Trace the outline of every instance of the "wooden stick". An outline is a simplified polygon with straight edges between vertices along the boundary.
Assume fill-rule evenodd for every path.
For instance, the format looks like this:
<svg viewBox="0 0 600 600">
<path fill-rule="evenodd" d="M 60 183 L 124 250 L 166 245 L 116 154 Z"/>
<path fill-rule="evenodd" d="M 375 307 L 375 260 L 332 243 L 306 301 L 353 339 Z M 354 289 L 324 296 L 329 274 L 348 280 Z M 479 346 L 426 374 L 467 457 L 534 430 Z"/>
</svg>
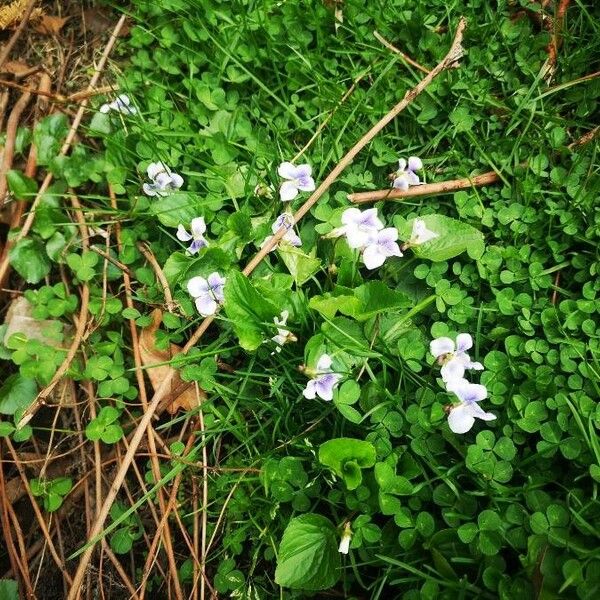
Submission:
<svg viewBox="0 0 600 600">
<path fill-rule="evenodd" d="M 400 102 L 359 140 L 296 213 L 294 217 L 297 223 L 329 188 L 345 168 L 350 165 L 357 154 L 390 122 L 402 111 L 443 71 L 455 67 L 463 54 L 462 40 L 466 22 L 462 17 L 458 25 L 453 42 L 449 51 L 439 64 L 414 88 L 406 93 Z M 86 549 L 82 551 L 80 562 L 73 578 L 73 584 L 66 600 L 75 600 L 80 596 L 81 583 L 88 567 L 95 545 L 102 537 L 102 531 L 112 505 L 124 481 L 130 466 L 134 459 L 136 451 L 142 440 L 147 427 L 153 418 L 163 398 L 168 391 L 173 375 L 168 375 L 156 390 L 131 439 L 129 447 L 118 471 L 115 476 L 93 528 Z M 243 271 L 245 275 L 250 274 L 279 242 L 288 230 L 285 226 L 280 228 L 247 265 Z M 197 343 L 213 321 L 215 316 L 210 316 L 203 321 L 182 350 L 182 354 L 186 354 Z"/>
<path fill-rule="evenodd" d="M 496 183 L 500 180 L 500 176 L 493 171 L 471 177 L 464 178 L 453 180 L 414 186 L 405 191 L 393 188 L 349 194 L 347 197 L 352 203 L 363 203 L 374 202 L 382 200 L 401 200 L 408 198 L 452 193 L 459 190 L 484 186 Z"/>
<path fill-rule="evenodd" d="M 427 68 L 421 65 L 415 61 L 409 56 L 403 52 L 393 45 L 382 36 L 376 31 L 374 31 L 373 34 L 376 39 L 388 49 L 393 52 L 399 55 L 406 62 L 411 65 L 415 68 L 426 74 L 430 72 Z"/>
<path fill-rule="evenodd" d="M 166 305 L 168 312 L 173 313 L 176 306 L 173 299 L 169 284 L 163 271 L 151 250 L 146 244 L 139 242 L 137 246 L 141 253 L 142 253 L 153 269 L 158 280 L 163 290 Z"/>
</svg>

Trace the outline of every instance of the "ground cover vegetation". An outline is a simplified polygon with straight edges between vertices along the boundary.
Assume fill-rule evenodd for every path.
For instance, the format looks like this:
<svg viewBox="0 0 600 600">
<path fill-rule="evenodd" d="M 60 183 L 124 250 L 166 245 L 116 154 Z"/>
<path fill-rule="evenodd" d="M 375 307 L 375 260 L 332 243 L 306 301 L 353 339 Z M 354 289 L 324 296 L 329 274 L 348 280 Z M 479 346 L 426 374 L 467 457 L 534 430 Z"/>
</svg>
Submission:
<svg viewBox="0 0 600 600">
<path fill-rule="evenodd" d="M 41 597 L 76 597 L 96 588 L 110 598 L 414 598 L 593 599 L 600 595 L 600 405 L 600 229 L 597 131 L 600 91 L 600 7 L 591 2 L 425 1 L 274 2 L 265 0 L 136 0 L 114 8 L 114 22 L 125 10 L 131 29 L 117 44 L 101 77 L 115 90 L 90 99 L 74 145 L 60 151 L 73 121 L 60 110 L 17 132 L 15 156 L 25 157 L 34 146 L 40 175 L 30 176 L 16 164 L 6 175 L 10 202 L 23 204 L 25 216 L 9 233 L 10 282 L 34 326 L 20 330 L 10 310 L 2 327 L 0 354 L 6 374 L 0 392 L 3 490 L 15 480 L 24 490 L 11 514 L 4 503 L 6 594 L 38 587 Z M 361 137 L 443 60 L 459 34 L 463 48 L 351 162 L 325 191 L 318 188 Z M 29 567 L 10 559 L 22 538 L 14 524 L 20 518 L 45 531 L 52 551 L 32 555 Z M 429 195 L 427 185 L 490 173 L 490 185 L 451 185 L 450 193 Z M 25 457 L 37 452 L 47 458 L 34 474 Z M 351 195 L 380 190 L 379 200 Z M 49 575 L 44 583 L 33 576 L 42 566 Z"/>
</svg>

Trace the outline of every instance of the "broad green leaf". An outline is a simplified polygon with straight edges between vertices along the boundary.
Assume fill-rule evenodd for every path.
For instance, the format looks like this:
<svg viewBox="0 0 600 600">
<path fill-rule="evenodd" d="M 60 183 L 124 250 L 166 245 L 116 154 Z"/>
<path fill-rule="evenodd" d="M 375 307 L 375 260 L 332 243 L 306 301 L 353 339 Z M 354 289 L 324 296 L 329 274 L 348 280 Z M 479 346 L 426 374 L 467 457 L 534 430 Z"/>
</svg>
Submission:
<svg viewBox="0 0 600 600">
<path fill-rule="evenodd" d="M 171 192 L 163 196 L 157 196 L 152 199 L 150 206 L 151 213 L 156 216 L 161 223 L 168 227 L 176 227 L 181 223 L 188 229 L 192 219 L 202 214 L 201 202 L 198 197 L 193 193 L 179 191 L 175 192 Z"/>
<path fill-rule="evenodd" d="M 0 600 L 19 600 L 20 596 L 19 597 L 18 585 L 17 581 L 10 579 L 0 579 Z"/>
<path fill-rule="evenodd" d="M 116 530 L 110 537 L 110 544 L 111 548 L 115 553 L 120 554 L 127 554 L 131 549 L 133 544 L 133 540 L 129 534 L 129 530 L 127 527 L 123 527 Z"/>
<path fill-rule="evenodd" d="M 36 193 L 38 188 L 36 181 L 33 179 L 16 170 L 9 170 L 6 174 L 6 179 L 9 189 L 18 200 L 31 200 Z"/>
<path fill-rule="evenodd" d="M 332 469 L 339 477 L 343 478 L 349 490 L 356 489 L 362 481 L 362 476 L 361 469 L 371 467 L 375 464 L 376 458 L 376 450 L 372 443 L 366 441 L 352 438 L 336 438 L 328 441 L 322 444 L 319 449 L 319 461 L 324 465 Z"/>
<path fill-rule="evenodd" d="M 297 248 L 285 243 L 280 243 L 278 250 L 279 255 L 282 259 L 297 285 L 300 286 L 310 279 L 320 269 L 321 263 L 320 259 L 316 257 L 316 248 L 310 254 L 306 254 Z"/>
<path fill-rule="evenodd" d="M 227 317 L 231 320 L 234 330 L 238 337 L 241 345 L 245 350 L 252 351 L 260 346 L 269 333 L 274 330 L 272 326 L 274 317 L 280 314 L 278 308 L 256 290 L 249 279 L 239 271 L 232 271 L 228 275 L 224 291 L 225 301 L 224 306 Z"/>
<path fill-rule="evenodd" d="M 8 377 L 0 389 L 0 414 L 14 415 L 17 410 L 27 408 L 33 401 L 37 394 L 37 385 L 34 380 L 25 378 L 18 374 L 13 374 Z"/>
<path fill-rule="evenodd" d="M 420 217 L 425 223 L 427 228 L 439 236 L 423 244 L 411 248 L 417 257 L 430 260 L 435 262 L 444 261 L 457 256 L 466 251 L 471 258 L 478 259 L 483 255 L 485 247 L 483 233 L 468 224 L 446 216 L 433 214 Z M 396 217 L 393 223 L 398 227 L 400 238 L 406 241 L 410 240 L 414 219 L 407 221 L 400 217 Z"/>
<path fill-rule="evenodd" d="M 335 585 L 339 578 L 340 560 L 336 530 L 330 520 L 320 515 L 310 513 L 291 519 L 285 530 L 279 548 L 275 578 L 275 582 L 280 586 L 311 591 L 325 590 Z"/>
<path fill-rule="evenodd" d="M 89 131 L 90 135 L 101 137 L 110 134 L 112 129 L 110 119 L 110 114 L 106 113 L 96 112 L 92 118 L 89 127 Z"/>
<path fill-rule="evenodd" d="M 43 243 L 39 239 L 31 238 L 24 238 L 15 244 L 11 249 L 9 253 L 10 263 L 17 272 L 29 283 L 35 284 L 41 281 L 50 271 L 50 262 Z"/>
<path fill-rule="evenodd" d="M 69 129 L 67 116 L 62 113 L 56 113 L 45 118 L 35 127 L 33 137 L 35 145 L 37 149 L 37 164 L 43 166 L 49 165 L 52 160 L 59 154 L 64 139 Z"/>
</svg>

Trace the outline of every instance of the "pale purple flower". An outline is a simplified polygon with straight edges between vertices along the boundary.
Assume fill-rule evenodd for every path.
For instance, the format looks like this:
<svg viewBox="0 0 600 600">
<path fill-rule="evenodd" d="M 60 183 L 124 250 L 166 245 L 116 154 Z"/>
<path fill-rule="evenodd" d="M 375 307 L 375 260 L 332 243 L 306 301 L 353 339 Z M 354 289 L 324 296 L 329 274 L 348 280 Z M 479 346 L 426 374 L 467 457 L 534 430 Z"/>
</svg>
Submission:
<svg viewBox="0 0 600 600">
<path fill-rule="evenodd" d="M 413 223 L 412 231 L 410 240 L 409 245 L 413 246 L 420 245 L 438 237 L 440 235 L 428 229 L 423 219 L 416 218 Z"/>
<path fill-rule="evenodd" d="M 289 314 L 288 310 L 283 310 L 278 318 L 276 315 L 273 320 L 277 328 L 277 334 L 270 339 L 276 344 L 275 352 L 281 352 L 281 347 L 287 343 L 297 341 L 296 336 L 291 332 L 285 328 Z"/>
<path fill-rule="evenodd" d="M 295 222 L 292 214 L 288 213 L 280 214 L 272 225 L 272 230 L 273 234 L 277 233 L 284 226 L 287 230 L 281 240 L 294 247 L 300 247 L 302 243 L 301 239 L 293 228 Z M 262 248 L 273 236 L 268 236 L 261 245 Z M 271 251 L 275 250 L 278 246 L 276 245 Z"/>
<path fill-rule="evenodd" d="M 192 241 L 191 245 L 187 248 L 190 254 L 195 254 L 202 248 L 208 246 L 208 243 L 203 234 L 206 232 L 206 225 L 203 217 L 198 217 L 191 220 L 191 233 L 189 233 L 182 224 L 178 225 L 176 237 L 181 241 L 187 242 L 188 241 Z"/>
<path fill-rule="evenodd" d="M 130 104 L 130 100 L 128 96 L 124 94 L 120 94 L 114 101 L 104 104 L 98 109 L 102 113 L 107 113 L 111 111 L 119 112 L 125 114 L 133 115 L 137 113 L 137 109 Z"/>
<path fill-rule="evenodd" d="M 373 208 L 361 211 L 357 208 L 348 208 L 343 213 L 341 218 L 342 226 L 332 231 L 327 237 L 338 237 L 345 234 L 349 246 L 354 249 L 363 248 L 376 236 L 377 232 L 383 229 L 384 225 L 381 220 L 377 217 L 377 209 Z"/>
<path fill-rule="evenodd" d="M 289 162 L 282 162 L 278 169 L 278 174 L 283 178 L 287 180 L 281 184 L 280 191 L 280 199 L 285 202 L 291 201 L 298 195 L 299 191 L 311 192 L 315 190 L 315 182 L 311 175 L 312 171 L 310 165 L 304 164 L 296 166 Z"/>
<path fill-rule="evenodd" d="M 430 352 L 438 361 L 441 366 L 441 375 L 444 382 L 448 384 L 450 382 L 462 379 L 467 369 L 472 370 L 483 370 L 484 368 L 480 362 L 473 362 L 467 352 L 473 345 L 473 341 L 471 335 L 466 333 L 460 333 L 456 339 L 456 343 L 451 339 L 447 337 L 442 337 L 432 340 L 430 344 Z"/>
<path fill-rule="evenodd" d="M 220 276 L 218 272 L 213 272 L 206 278 L 199 276 L 194 277 L 189 280 L 187 284 L 187 289 L 191 296 L 195 299 L 195 303 L 199 313 L 204 317 L 215 314 L 219 306 L 224 300 L 224 286 L 226 282 L 226 278 Z"/>
<path fill-rule="evenodd" d="M 421 170 L 423 166 L 421 159 L 417 157 L 412 156 L 408 158 L 408 162 L 403 158 L 399 159 L 399 167 L 395 175 L 393 183 L 393 187 L 404 191 L 408 190 L 409 186 L 418 185 L 421 183 L 419 178 L 415 171 Z"/>
<path fill-rule="evenodd" d="M 312 373 L 313 377 L 307 384 L 303 392 L 304 397 L 308 399 L 313 399 L 317 396 L 326 401 L 331 401 L 333 398 L 333 392 L 342 377 L 340 374 L 336 373 L 331 370 L 332 359 L 329 355 L 323 354 L 318 360 L 315 371 Z"/>
<path fill-rule="evenodd" d="M 486 387 L 480 384 L 474 384 L 469 382 L 464 379 L 459 379 L 451 382 L 447 385 L 447 390 L 455 394 L 461 402 L 451 408 L 448 417 L 448 423 L 451 430 L 455 433 L 461 434 L 469 431 L 472 427 L 476 418 L 486 421 L 496 420 L 496 415 L 486 412 L 477 403 L 487 397 L 488 392 Z"/>
<path fill-rule="evenodd" d="M 152 183 L 143 183 L 143 189 L 144 193 L 149 196 L 160 196 L 164 195 L 170 191 L 178 189 L 183 185 L 183 179 L 179 174 L 172 172 L 169 167 L 160 162 L 150 163 L 147 169 L 147 174 Z"/>
<path fill-rule="evenodd" d="M 402 257 L 403 255 L 397 242 L 398 236 L 398 232 L 396 228 L 392 227 L 388 227 L 376 232 L 368 242 L 368 244 L 364 249 L 362 255 L 363 262 L 368 269 L 374 269 L 382 266 L 386 259 L 393 256 Z"/>
</svg>

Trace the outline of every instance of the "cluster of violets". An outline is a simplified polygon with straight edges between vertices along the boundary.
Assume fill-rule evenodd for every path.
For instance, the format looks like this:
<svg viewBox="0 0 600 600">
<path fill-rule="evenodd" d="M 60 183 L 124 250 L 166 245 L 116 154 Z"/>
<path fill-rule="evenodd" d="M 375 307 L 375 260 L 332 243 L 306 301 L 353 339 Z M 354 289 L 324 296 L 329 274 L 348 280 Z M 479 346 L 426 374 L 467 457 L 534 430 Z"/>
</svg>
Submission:
<svg viewBox="0 0 600 600">
<path fill-rule="evenodd" d="M 478 403 L 487 398 L 488 392 L 484 385 L 469 382 L 465 377 L 465 373 L 470 370 L 479 371 L 485 369 L 481 363 L 472 361 L 467 351 L 471 349 L 473 345 L 472 335 L 466 333 L 457 334 L 456 342 L 448 337 L 439 337 L 430 342 L 430 352 L 441 366 L 441 377 L 447 391 L 453 393 L 458 399 L 460 403 L 449 406 L 448 412 L 448 423 L 451 430 L 455 433 L 462 434 L 468 432 L 473 426 L 476 418 L 486 421 L 496 420 L 496 416 L 483 410 Z"/>
<path fill-rule="evenodd" d="M 430 352 L 441 366 L 441 377 L 447 391 L 455 395 L 459 402 L 448 408 L 448 425 L 454 433 L 463 434 L 471 429 L 476 419 L 487 421 L 495 420 L 496 416 L 481 409 L 478 403 L 487 398 L 487 388 L 483 385 L 469 382 L 465 377 L 466 370 L 484 370 L 481 363 L 472 361 L 467 351 L 474 345 L 470 334 L 460 333 L 454 341 L 446 336 L 435 339 L 430 343 Z M 399 236 L 396 227 L 386 227 L 374 208 L 362 211 L 353 207 L 345 210 L 341 216 L 342 225 L 325 236 L 331 238 L 345 237 L 349 247 L 359 251 L 365 267 L 371 270 L 381 267 L 389 257 L 403 257 L 402 251 L 426 243 L 439 235 L 428 229 L 424 220 L 418 218 L 414 220 L 410 240 L 400 247 L 397 241 Z M 310 378 L 303 392 L 304 398 L 331 401 L 343 375 L 332 368 L 333 358 L 324 352 L 318 359 L 314 368 L 302 367 L 303 372 Z M 204 317 L 214 315 L 224 301 L 224 289 L 227 279 L 214 271 L 206 278 L 200 276 L 192 277 L 187 284 L 187 290 L 195 302 L 198 312 Z M 317 188 L 309 164 L 294 165 L 290 162 L 282 162 L 277 171 L 282 180 L 279 191 L 280 200 L 285 203 L 291 202 L 302 192 L 312 192 Z M 147 196 L 160 197 L 182 188 L 184 179 L 162 162 L 153 162 L 147 168 L 148 182 L 143 183 L 143 191 Z M 412 156 L 399 159 L 397 171 L 393 175 L 392 187 L 403 191 L 422 183 L 417 173 L 424 167 L 420 158 Z M 203 217 L 195 217 L 190 224 L 190 231 L 182 224 L 178 225 L 176 236 L 182 242 L 191 242 L 187 250 L 192 256 L 210 244 L 204 236 L 207 228 Z M 280 242 L 296 247 L 303 243 L 295 229 L 294 216 L 287 209 L 272 224 L 273 235 L 285 226 L 286 231 Z M 287 343 L 298 340 L 287 328 L 288 311 L 284 310 L 273 322 L 278 333 L 271 338 L 277 353 Z M 137 112 L 127 95 L 121 94 L 113 101 L 99 107 L 102 113 L 115 112 L 133 116 Z M 347 522 L 342 535 L 339 551 L 345 554 L 349 551 L 352 533 Z M 273 237 L 269 236 L 262 243 L 261 248 Z M 270 197 L 272 188 L 268 187 L 267 192 Z M 257 194 L 263 188 L 257 186 Z"/>
</svg>

